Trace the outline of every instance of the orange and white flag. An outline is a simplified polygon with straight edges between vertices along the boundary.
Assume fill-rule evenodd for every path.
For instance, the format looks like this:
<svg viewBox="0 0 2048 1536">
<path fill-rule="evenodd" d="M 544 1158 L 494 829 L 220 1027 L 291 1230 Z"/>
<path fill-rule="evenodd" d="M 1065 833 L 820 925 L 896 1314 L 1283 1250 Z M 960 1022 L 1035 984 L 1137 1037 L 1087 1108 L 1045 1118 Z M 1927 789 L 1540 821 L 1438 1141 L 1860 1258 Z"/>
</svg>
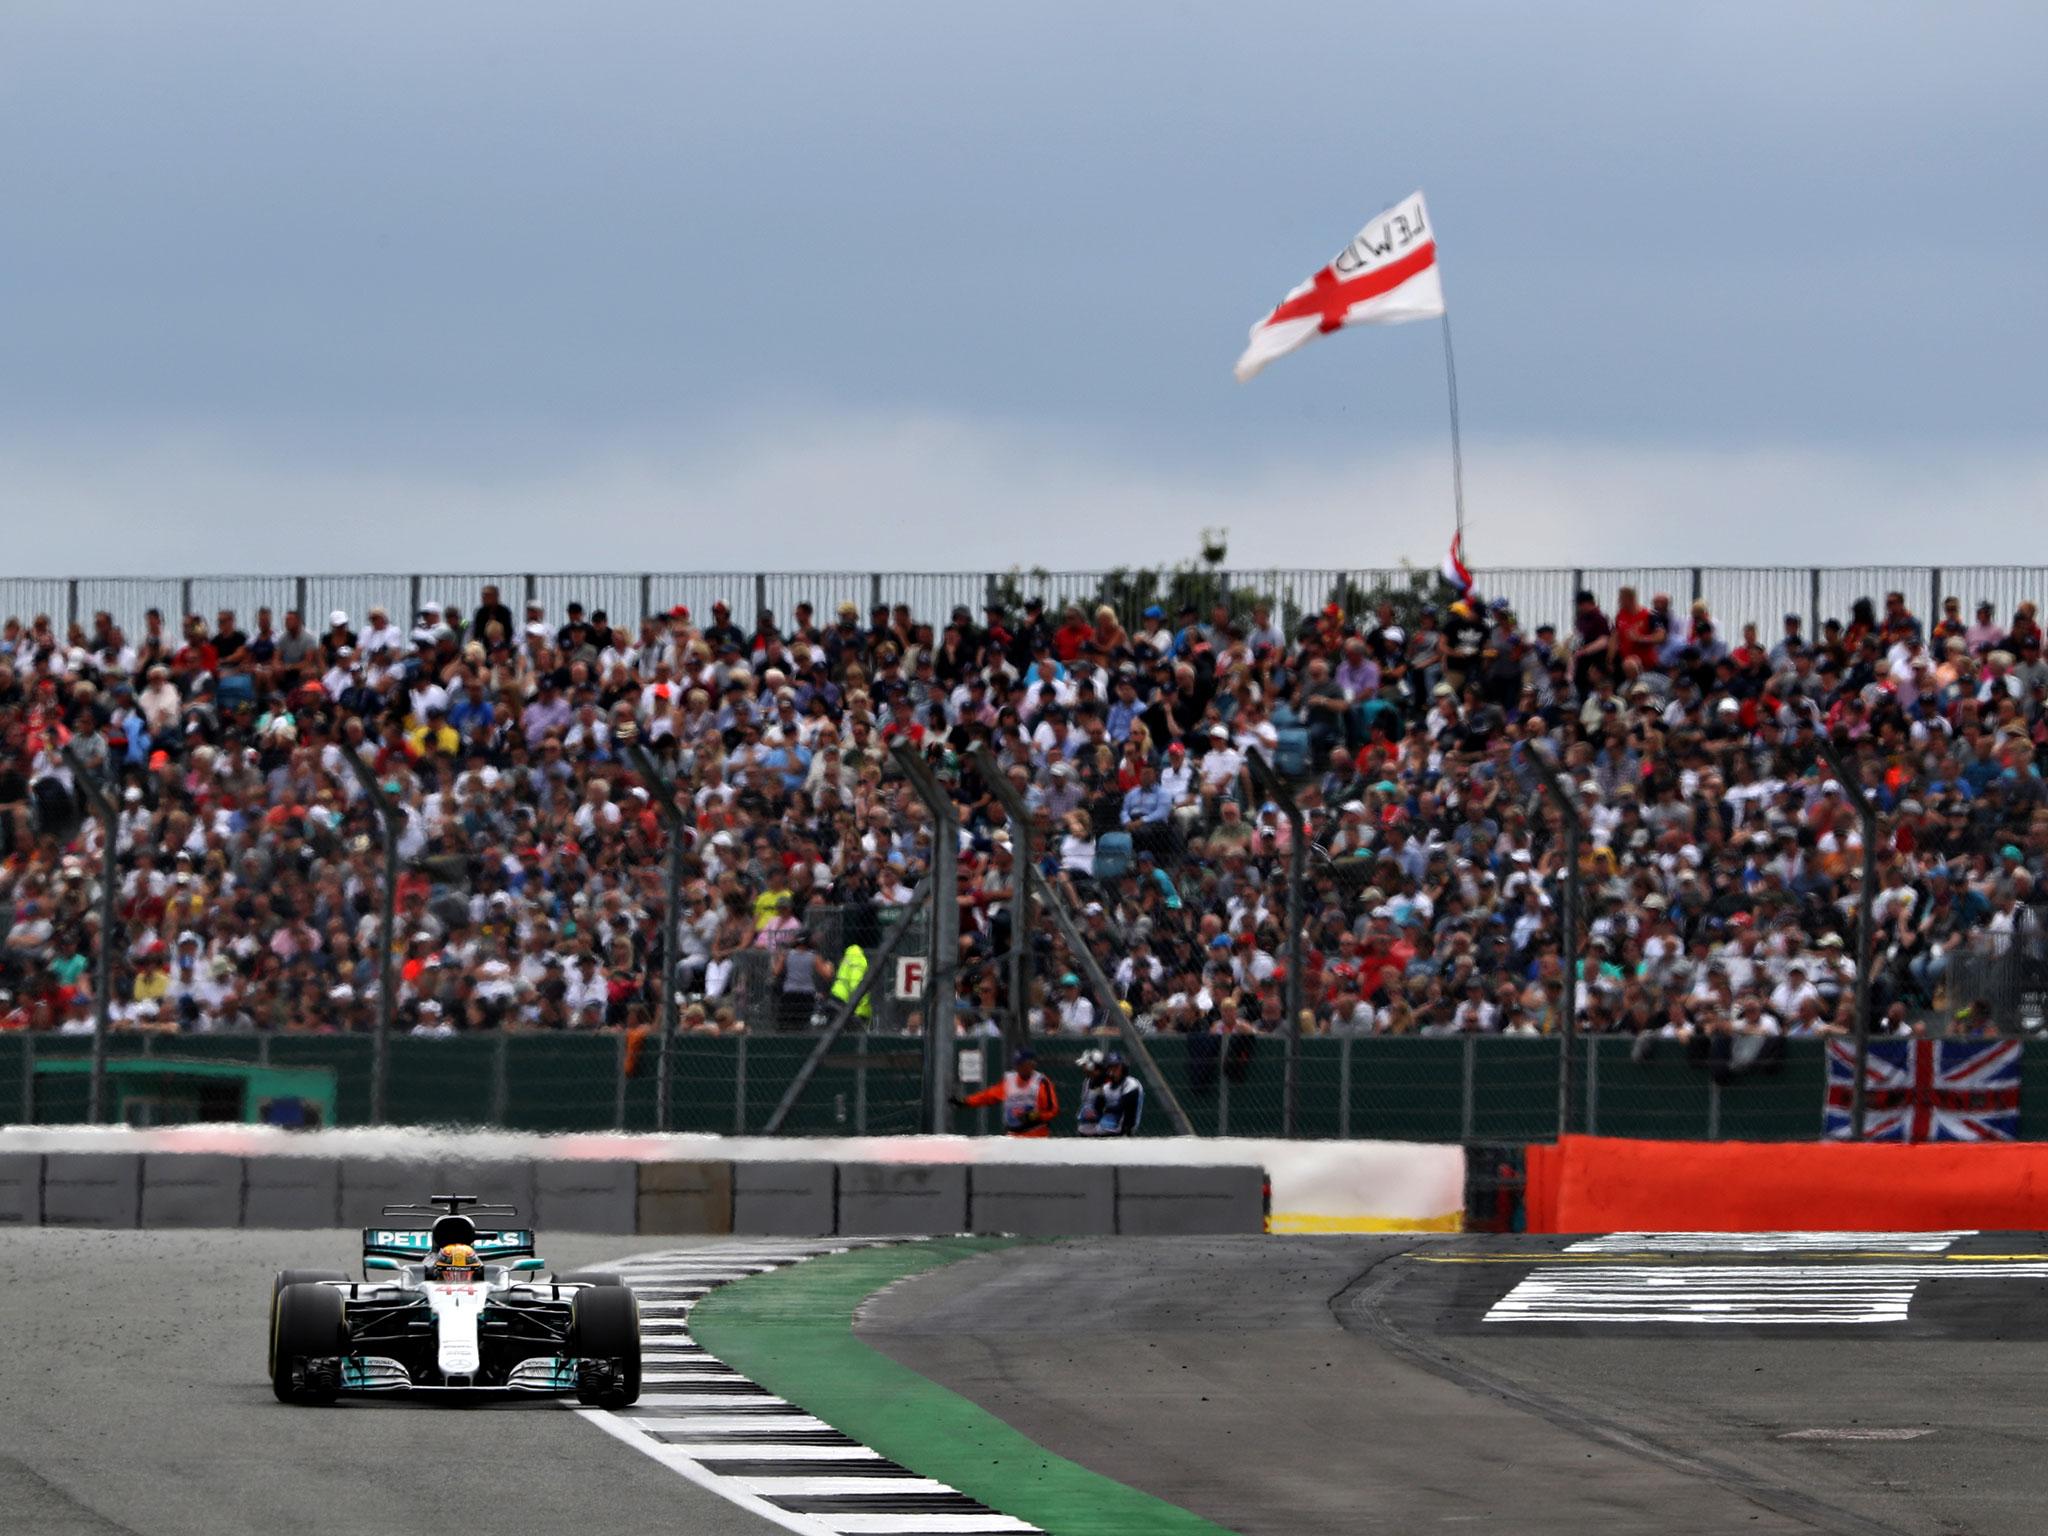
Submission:
<svg viewBox="0 0 2048 1536">
<path fill-rule="evenodd" d="M 1443 316 L 1445 307 L 1433 229 L 1428 220 L 1421 191 L 1372 219 L 1334 260 L 1290 292 L 1278 307 L 1252 327 L 1248 346 L 1234 367 L 1240 382 L 1251 378 L 1270 362 L 1300 347 L 1316 336 L 1353 325 L 1399 323 Z"/>
</svg>

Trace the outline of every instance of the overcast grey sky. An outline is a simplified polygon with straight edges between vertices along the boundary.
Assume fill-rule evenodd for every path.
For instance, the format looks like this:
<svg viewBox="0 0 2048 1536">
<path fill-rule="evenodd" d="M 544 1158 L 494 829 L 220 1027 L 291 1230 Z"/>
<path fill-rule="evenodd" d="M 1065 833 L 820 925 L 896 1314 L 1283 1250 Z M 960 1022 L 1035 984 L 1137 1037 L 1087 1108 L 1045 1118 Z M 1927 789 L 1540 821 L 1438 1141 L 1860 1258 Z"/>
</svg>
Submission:
<svg viewBox="0 0 2048 1536">
<path fill-rule="evenodd" d="M 2010 5 L 684 5 L 68 3 L 0 9 L 0 479 L 15 571 L 351 569 L 496 563 L 561 568 L 1091 566 L 1192 553 L 1200 525 L 1228 524 L 1235 563 L 1354 564 L 1439 556 L 1450 520 L 1440 341 L 1428 324 L 1328 337 L 1241 387 L 1229 372 L 1249 324 L 1380 208 L 1419 185 L 1429 193 L 1459 347 L 1474 557 L 1549 563 L 2048 559 L 2030 540 L 2048 506 L 2044 387 L 2048 6 Z"/>
</svg>

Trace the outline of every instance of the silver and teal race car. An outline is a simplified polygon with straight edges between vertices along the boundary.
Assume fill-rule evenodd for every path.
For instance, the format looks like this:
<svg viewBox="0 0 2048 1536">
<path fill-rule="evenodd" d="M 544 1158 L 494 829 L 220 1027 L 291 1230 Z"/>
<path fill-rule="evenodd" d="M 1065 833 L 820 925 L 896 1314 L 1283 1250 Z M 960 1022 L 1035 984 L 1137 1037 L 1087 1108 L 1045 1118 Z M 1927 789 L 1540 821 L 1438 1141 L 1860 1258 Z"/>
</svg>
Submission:
<svg viewBox="0 0 2048 1536">
<path fill-rule="evenodd" d="M 270 1321 L 270 1376 L 278 1400 L 298 1404 L 328 1404 L 344 1393 L 435 1393 L 453 1397 L 506 1394 L 573 1395 L 585 1405 L 615 1409 L 634 1402 L 641 1389 L 639 1306 L 632 1291 L 613 1273 L 575 1272 L 542 1279 L 532 1230 L 517 1226 L 514 1207 L 483 1204 L 469 1195 L 433 1195 L 428 1205 L 384 1206 L 384 1225 L 363 1230 L 363 1280 L 337 1272 L 286 1269 L 274 1279 Z M 458 1280 L 439 1278 L 430 1260 L 453 1244 L 471 1247 L 477 1263 Z"/>
</svg>

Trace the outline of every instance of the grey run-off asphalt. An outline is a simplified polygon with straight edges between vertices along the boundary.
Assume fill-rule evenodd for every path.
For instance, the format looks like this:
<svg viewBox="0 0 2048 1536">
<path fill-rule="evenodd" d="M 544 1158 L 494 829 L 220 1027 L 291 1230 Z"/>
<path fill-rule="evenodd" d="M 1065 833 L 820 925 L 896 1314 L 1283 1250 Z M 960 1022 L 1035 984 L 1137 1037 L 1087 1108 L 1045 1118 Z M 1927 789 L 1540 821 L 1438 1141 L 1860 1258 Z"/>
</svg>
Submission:
<svg viewBox="0 0 2048 1536">
<path fill-rule="evenodd" d="M 782 1536 L 777 1527 L 708 1492 L 547 1401 L 456 1407 L 404 1401 L 351 1401 L 331 1409 L 291 1409 L 274 1400 L 263 1365 L 271 1272 L 282 1266 L 359 1270 L 358 1232 L 113 1232 L 0 1228 L 0 1530 L 25 1536 L 215 1536 L 242 1531 L 277 1536 L 363 1536 L 448 1529 L 575 1532 L 602 1528 L 609 1536 Z M 639 1250 L 680 1247 L 679 1240 L 542 1235 L 541 1255 L 564 1268 L 592 1265 Z"/>
</svg>

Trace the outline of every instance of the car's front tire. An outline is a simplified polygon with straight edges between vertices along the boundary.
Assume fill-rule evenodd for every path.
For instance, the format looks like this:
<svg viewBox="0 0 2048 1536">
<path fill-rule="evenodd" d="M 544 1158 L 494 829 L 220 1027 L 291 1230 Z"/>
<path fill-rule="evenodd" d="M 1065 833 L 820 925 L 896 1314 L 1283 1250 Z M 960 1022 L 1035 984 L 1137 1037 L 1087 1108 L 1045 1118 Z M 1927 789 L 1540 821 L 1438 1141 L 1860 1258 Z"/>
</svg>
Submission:
<svg viewBox="0 0 2048 1536">
<path fill-rule="evenodd" d="M 278 1291 L 273 1310 L 271 1375 L 275 1396 L 284 1403 L 321 1404 L 334 1402 L 340 1388 L 337 1376 L 294 1380 L 294 1366 L 305 1360 L 338 1360 L 346 1351 L 345 1307 L 340 1292 L 320 1283 L 295 1283 Z"/>
<path fill-rule="evenodd" d="M 613 1409 L 629 1405 L 640 1396 L 642 1371 L 639 1308 L 632 1290 L 623 1286 L 595 1286 L 576 1293 L 571 1307 L 570 1351 L 578 1363 L 578 1401 L 584 1405 Z M 601 1363 L 607 1368 L 601 1373 L 590 1371 L 589 1364 Z"/>
<path fill-rule="evenodd" d="M 286 1269 L 275 1272 L 267 1336 L 270 1350 L 266 1370 L 274 1376 L 276 1368 L 275 1344 L 277 1333 L 278 1298 L 285 1289 L 292 1285 L 305 1283 L 346 1282 L 349 1277 L 342 1272 L 310 1269 Z"/>
</svg>

